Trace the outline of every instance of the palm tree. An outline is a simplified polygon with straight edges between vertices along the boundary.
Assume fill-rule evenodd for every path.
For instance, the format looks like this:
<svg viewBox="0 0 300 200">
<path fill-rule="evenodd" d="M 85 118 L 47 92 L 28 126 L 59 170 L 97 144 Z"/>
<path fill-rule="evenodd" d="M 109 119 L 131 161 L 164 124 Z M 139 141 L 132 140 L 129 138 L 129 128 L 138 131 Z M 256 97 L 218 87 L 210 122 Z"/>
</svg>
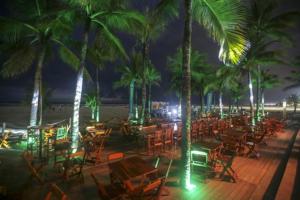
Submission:
<svg viewBox="0 0 300 200">
<path fill-rule="evenodd" d="M 292 84 L 287 86 L 287 87 L 284 88 L 284 90 L 287 90 L 299 87 L 300 85 L 300 72 L 297 70 L 292 70 L 290 74 L 291 75 L 285 78 L 285 79 L 291 82 L 292 82 Z M 300 56 L 297 56 L 295 60 L 292 63 L 293 66 L 295 66 L 295 68 L 299 68 L 300 66 Z"/>
<path fill-rule="evenodd" d="M 207 56 L 204 54 L 202 54 L 195 50 L 191 50 L 190 66 L 191 72 L 191 83 L 192 87 L 191 89 L 193 93 L 200 96 L 201 113 L 203 111 L 204 101 L 204 88 L 213 73 L 213 71 L 212 66 L 208 64 L 207 60 Z M 181 98 L 182 76 L 182 51 L 179 47 L 174 55 L 167 58 L 167 66 L 172 75 L 171 82 L 171 90 L 175 91 L 175 92 L 179 99 L 179 104 L 181 104 Z"/>
<path fill-rule="evenodd" d="M 134 108 L 134 101 L 136 84 L 138 84 L 141 82 L 140 73 L 141 75 L 142 58 L 142 54 L 133 52 L 130 59 L 131 63 L 128 66 L 124 65 L 121 66 L 118 71 L 121 72 L 121 76 L 120 80 L 116 82 L 114 86 L 115 88 L 122 87 L 129 87 L 129 115 L 128 117 L 130 122 L 135 118 L 137 109 L 138 108 Z"/>
<path fill-rule="evenodd" d="M 224 94 L 226 90 L 230 90 L 231 88 L 235 88 L 239 87 L 240 73 L 237 69 L 233 67 L 221 66 L 222 67 L 217 70 L 214 80 L 213 78 L 210 83 L 206 85 L 205 89 L 206 93 L 208 91 L 214 91 L 219 93 L 219 102 L 220 116 L 222 120 L 224 116 L 223 109 L 223 94 Z"/>
<path fill-rule="evenodd" d="M 14 2 L 13 7 L 16 14 L 16 19 L 8 19 L 1 17 L 0 20 L 1 38 L 4 42 L 3 48 L 9 55 L 2 68 L 1 73 L 4 77 L 11 77 L 20 75 L 22 73 L 27 72 L 35 62 L 36 66 L 34 78 L 34 86 L 31 104 L 30 126 L 34 126 L 42 123 L 42 70 L 45 64 L 47 58 L 54 44 L 59 46 L 71 55 L 73 55 L 71 51 L 65 47 L 65 45 L 59 40 L 71 31 L 64 21 L 66 16 L 56 1 L 36 0 L 37 1 L 25 2 Z M 38 111 L 41 118 L 38 121 Z M 22 12 L 18 12 L 18 9 L 22 9 Z"/>
<path fill-rule="evenodd" d="M 110 41 L 106 36 L 105 38 L 106 35 L 101 33 L 101 31 L 99 31 L 99 32 L 96 36 L 93 43 L 93 46 L 88 49 L 87 52 L 87 59 L 95 66 L 96 70 L 95 78 L 94 82 L 96 86 L 95 90 L 96 96 L 96 104 L 95 117 L 95 121 L 98 122 L 100 121 L 100 107 L 101 103 L 100 92 L 100 83 L 99 78 L 100 74 L 100 70 L 103 70 L 106 62 L 111 62 L 117 58 L 118 56 L 125 59 L 121 53 L 115 46 L 111 45 Z"/>
<path fill-rule="evenodd" d="M 288 103 L 292 103 L 294 108 L 294 113 L 296 113 L 297 108 L 299 100 L 299 95 L 295 94 L 290 94 L 292 95 L 288 96 L 287 101 L 288 99 Z"/>
<path fill-rule="evenodd" d="M 270 89 L 274 87 L 279 85 L 280 83 L 280 82 L 277 75 L 271 74 L 270 75 L 269 70 L 262 70 L 260 76 L 261 77 L 260 82 L 260 90 L 261 98 L 259 103 L 261 108 L 261 114 L 263 118 L 265 116 L 264 109 L 264 104 L 265 100 L 264 93 L 266 89 Z"/>
<path fill-rule="evenodd" d="M 73 13 L 75 12 L 75 16 L 80 18 L 84 24 L 83 25 L 83 38 L 80 56 L 80 65 L 77 76 L 77 80 L 75 93 L 73 113 L 72 128 L 72 148 L 74 152 L 77 148 L 78 144 L 79 120 L 79 112 L 81 99 L 83 80 L 83 73 L 85 68 L 86 62 L 87 52 L 89 41 L 89 35 L 93 27 L 97 30 L 102 30 L 101 34 L 105 34 L 107 38 L 111 41 L 111 45 L 113 45 L 126 57 L 127 57 L 126 53 L 119 39 L 111 32 L 111 28 L 115 28 L 128 31 L 136 25 L 139 24 L 143 24 L 143 20 L 142 16 L 135 12 L 129 11 L 126 7 L 125 2 L 110 0 L 105 1 L 97 0 L 92 1 L 90 0 L 85 1 L 69 0 L 64 1 L 70 6 Z M 73 17 L 72 21 L 76 21 Z"/>
<path fill-rule="evenodd" d="M 158 38 L 165 29 L 168 23 L 168 21 L 178 15 L 178 8 L 177 10 L 178 5 L 175 0 L 160 0 L 158 4 L 154 8 L 150 9 L 147 6 L 144 12 L 145 19 L 145 23 L 143 27 L 139 27 L 135 30 L 138 38 L 138 42 L 141 47 L 142 56 L 143 60 L 143 69 L 145 70 L 150 63 L 149 55 L 150 51 L 150 43 Z M 146 78 L 145 73 L 141 73 L 142 83 L 142 106 L 140 116 L 140 124 L 144 124 L 144 118 L 146 106 L 146 100 L 147 96 L 146 89 Z"/>
<path fill-rule="evenodd" d="M 145 74 L 146 79 L 146 83 L 148 86 L 148 118 L 151 119 L 151 93 L 152 85 L 159 85 L 160 79 L 161 81 L 161 76 L 160 74 L 155 68 L 152 64 L 149 64 L 147 68 L 146 68 L 144 72 Z"/>
<path fill-rule="evenodd" d="M 87 93 L 89 94 L 85 94 L 85 102 L 87 107 L 90 108 L 91 112 L 91 119 L 94 120 L 95 120 L 97 112 L 97 100 L 96 95 L 92 93 Z"/>
<path fill-rule="evenodd" d="M 262 66 L 267 66 L 271 64 L 277 64 L 283 62 L 277 57 L 281 55 L 278 51 L 270 50 L 270 46 L 273 46 L 275 42 L 280 45 L 284 44 L 291 43 L 291 38 L 287 30 L 289 28 L 294 26 L 299 16 L 299 12 L 287 11 L 289 12 L 282 12 L 280 13 L 276 11 L 279 5 L 277 1 L 273 1 L 269 0 L 264 1 L 254 0 L 251 5 L 251 10 L 249 19 L 248 32 L 249 37 L 251 44 L 251 48 L 246 57 L 245 58 L 245 63 L 246 69 L 248 73 L 249 91 L 250 95 L 250 104 L 252 123 L 255 124 L 254 117 L 254 112 L 252 75 L 253 71 L 257 71 L 257 97 L 256 120 L 259 118 L 259 103 L 261 98 L 260 89 L 260 71 Z"/>
<path fill-rule="evenodd" d="M 183 171 L 181 181 L 184 188 L 190 188 L 190 147 L 191 143 L 190 136 L 191 110 L 191 78 L 190 63 L 191 43 L 192 21 L 192 14 L 196 21 L 203 25 L 207 29 L 214 39 L 218 41 L 221 46 L 219 56 L 222 61 L 237 64 L 247 49 L 247 42 L 244 36 L 244 33 L 242 28 L 244 24 L 244 18 L 245 12 L 239 1 L 234 0 L 222 1 L 205 1 L 201 0 L 193 1 L 193 7 L 192 4 L 192 0 L 185 0 L 184 3 L 185 7 L 184 12 L 185 14 L 183 44 L 182 48 L 183 54 L 183 63 L 182 68 L 183 76 L 182 99 L 182 120 L 183 124 L 182 143 L 182 169 Z"/>
</svg>

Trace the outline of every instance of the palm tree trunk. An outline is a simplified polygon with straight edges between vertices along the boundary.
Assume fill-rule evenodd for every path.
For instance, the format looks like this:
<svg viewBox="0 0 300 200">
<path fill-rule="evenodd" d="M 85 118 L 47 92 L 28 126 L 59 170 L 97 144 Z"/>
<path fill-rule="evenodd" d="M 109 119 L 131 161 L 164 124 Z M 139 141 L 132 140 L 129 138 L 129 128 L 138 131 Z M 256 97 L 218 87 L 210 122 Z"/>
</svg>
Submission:
<svg viewBox="0 0 300 200">
<path fill-rule="evenodd" d="M 251 73 L 249 69 L 248 73 L 248 77 L 249 91 L 250 108 L 251 121 L 252 125 L 255 125 L 254 116 L 254 106 L 253 99 L 254 101 L 253 92 L 253 87 Z"/>
<path fill-rule="evenodd" d="M 135 89 L 135 116 L 134 116 L 137 121 L 138 119 L 139 115 L 138 117 L 139 113 L 138 110 L 139 112 L 138 94 L 138 90 L 136 86 Z"/>
<path fill-rule="evenodd" d="M 100 94 L 100 89 L 99 74 L 99 68 L 100 66 L 96 68 L 96 122 L 99 122 L 100 120 L 100 107 L 101 103 Z"/>
<path fill-rule="evenodd" d="M 256 116 L 255 117 L 256 121 L 260 121 L 260 65 L 257 65 L 257 74 L 258 72 L 257 78 L 257 82 L 256 97 L 256 114 L 255 114 Z"/>
<path fill-rule="evenodd" d="M 183 62 L 182 69 L 183 75 L 182 98 L 182 120 L 183 124 L 182 137 L 181 160 L 182 168 L 183 172 L 181 174 L 181 184 L 183 188 L 189 189 L 191 185 L 190 179 L 191 177 L 191 140 L 190 136 L 191 126 L 191 74 L 190 67 L 191 45 L 192 21 L 192 0 L 184 0 L 185 8 L 185 15 L 183 43 L 182 49 L 183 55 Z"/>
<path fill-rule="evenodd" d="M 213 98 L 212 103 L 212 104 L 213 108 L 212 106 L 213 110 L 216 108 L 216 95 L 213 91 L 212 96 L 212 100 Z"/>
<path fill-rule="evenodd" d="M 73 112 L 72 131 L 72 143 L 71 148 L 72 146 L 73 151 L 76 151 L 78 146 L 79 123 L 79 114 L 81 98 L 82 94 L 83 78 L 83 74 L 85 67 L 86 58 L 88 43 L 89 36 L 90 22 L 91 21 L 87 20 L 85 26 L 83 38 L 83 45 L 81 51 L 80 69 L 79 70 L 77 75 L 77 79 L 75 95 L 74 101 Z"/>
<path fill-rule="evenodd" d="M 207 95 L 207 112 L 210 112 L 211 110 L 212 97 L 212 93 L 210 91 Z"/>
<path fill-rule="evenodd" d="M 146 100 L 147 96 L 146 85 L 146 78 L 143 73 L 142 76 L 142 105 L 140 117 L 140 124 L 143 124 L 144 122 L 145 114 Z M 148 39 L 147 38 L 143 44 L 143 54 L 142 52 L 143 58 L 143 71 L 146 69 L 148 63 L 149 47 Z"/>
<path fill-rule="evenodd" d="M 148 88 L 148 118 L 151 119 L 151 106 L 152 108 L 151 103 L 151 83 L 149 83 Z"/>
<path fill-rule="evenodd" d="M 145 78 L 143 78 L 142 85 L 142 106 L 140 116 L 140 124 L 143 125 L 144 123 L 145 114 L 146 100 L 147 97 L 146 88 Z"/>
<path fill-rule="evenodd" d="M 261 98 L 262 112 L 262 117 L 266 116 L 265 115 L 264 108 L 264 101 L 265 103 L 264 94 L 264 89 L 261 89 Z"/>
<path fill-rule="evenodd" d="M 134 96 L 135 84 L 135 80 L 133 80 L 130 82 L 129 97 L 129 121 L 133 119 L 134 117 Z"/>
<path fill-rule="evenodd" d="M 204 109 L 204 100 L 205 102 L 204 97 L 203 90 L 201 90 L 200 95 L 200 112 L 202 116 Z"/>
<path fill-rule="evenodd" d="M 223 119 L 223 109 L 222 96 L 222 92 L 220 92 L 219 95 L 219 101 L 220 115 L 221 119 Z"/>
<path fill-rule="evenodd" d="M 45 56 L 46 52 L 46 48 L 47 47 L 43 46 L 38 58 L 37 67 L 35 74 L 34 83 L 33 98 L 32 96 L 31 106 L 30 125 L 31 126 L 36 126 L 37 124 L 37 119 L 39 102 L 39 98 L 41 95 L 41 87 L 40 85 L 42 81 L 42 69 Z M 40 107 L 41 109 L 41 104 Z M 41 121 L 40 122 L 41 124 Z"/>
<path fill-rule="evenodd" d="M 42 72 L 41 75 L 39 87 L 40 88 L 39 91 L 39 125 L 42 125 L 43 113 L 43 96 L 42 81 Z"/>
</svg>

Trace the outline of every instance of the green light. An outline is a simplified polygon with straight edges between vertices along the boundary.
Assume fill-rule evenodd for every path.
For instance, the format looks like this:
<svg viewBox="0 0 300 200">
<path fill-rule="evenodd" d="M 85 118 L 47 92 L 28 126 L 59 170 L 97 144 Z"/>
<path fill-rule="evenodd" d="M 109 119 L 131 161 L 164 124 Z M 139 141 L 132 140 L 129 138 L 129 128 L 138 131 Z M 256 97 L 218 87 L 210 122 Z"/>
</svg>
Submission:
<svg viewBox="0 0 300 200">
<path fill-rule="evenodd" d="M 191 191 L 195 189 L 196 187 L 196 185 L 192 184 L 189 182 L 188 184 L 187 182 L 186 189 L 189 191 Z"/>
<path fill-rule="evenodd" d="M 34 138 L 30 137 L 28 137 L 28 142 L 29 144 L 33 144 L 34 142 Z"/>
<path fill-rule="evenodd" d="M 193 150 L 192 152 L 191 150 L 191 154 L 202 155 L 207 156 L 208 154 L 209 153 L 197 150 Z"/>
</svg>

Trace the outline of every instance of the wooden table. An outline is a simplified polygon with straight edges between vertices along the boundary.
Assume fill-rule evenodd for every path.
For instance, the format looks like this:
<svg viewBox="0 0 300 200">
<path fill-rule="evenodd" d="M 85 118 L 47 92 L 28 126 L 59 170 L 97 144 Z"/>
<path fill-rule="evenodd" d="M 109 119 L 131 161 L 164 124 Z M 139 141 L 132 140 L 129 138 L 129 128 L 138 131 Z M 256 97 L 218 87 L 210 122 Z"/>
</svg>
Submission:
<svg viewBox="0 0 300 200">
<path fill-rule="evenodd" d="M 243 146 L 245 144 L 246 140 L 247 132 L 243 130 L 237 129 L 231 128 L 233 129 L 230 129 L 227 133 L 227 135 L 233 137 L 235 139 L 239 146 L 239 152 L 241 153 L 243 150 L 244 149 Z"/>
<path fill-rule="evenodd" d="M 116 162 L 110 163 L 108 165 L 111 171 L 113 177 L 117 179 L 123 183 L 130 191 L 132 191 L 136 188 L 132 182 L 133 179 L 140 179 L 141 183 L 146 176 L 157 172 L 157 169 L 153 166 L 148 163 L 144 160 L 139 157 L 135 156 L 133 157 L 127 158 Z"/>
<path fill-rule="evenodd" d="M 209 161 L 213 164 L 215 162 L 218 155 L 222 147 L 222 142 L 217 141 L 213 140 L 215 141 L 199 141 L 193 144 L 192 145 L 192 150 L 203 150 L 207 152 L 208 153 L 208 157 Z"/>
</svg>

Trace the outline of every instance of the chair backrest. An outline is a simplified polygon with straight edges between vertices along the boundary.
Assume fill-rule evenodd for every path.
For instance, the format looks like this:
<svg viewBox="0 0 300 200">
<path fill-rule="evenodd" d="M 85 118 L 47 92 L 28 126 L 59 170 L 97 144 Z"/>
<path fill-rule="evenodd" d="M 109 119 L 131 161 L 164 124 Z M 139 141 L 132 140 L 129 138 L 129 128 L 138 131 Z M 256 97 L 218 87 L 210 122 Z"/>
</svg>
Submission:
<svg viewBox="0 0 300 200">
<path fill-rule="evenodd" d="M 173 130 L 172 128 L 167 128 L 165 132 L 165 140 L 172 140 Z"/>
<path fill-rule="evenodd" d="M 116 153 L 112 153 L 108 155 L 108 161 L 113 161 L 121 159 L 125 158 L 124 157 L 124 153 L 122 152 L 114 152 Z"/>
<path fill-rule="evenodd" d="M 97 186 L 98 190 L 98 194 L 101 199 L 104 200 L 109 200 L 111 199 L 104 185 L 98 181 L 94 174 L 92 173 L 91 172 L 91 177 L 92 177 L 94 181 Z"/>
<path fill-rule="evenodd" d="M 23 157 L 30 172 L 32 176 L 36 179 L 38 183 L 42 185 L 43 183 L 44 185 L 44 181 L 38 173 L 37 171 L 32 164 L 32 157 L 29 153 L 25 153 L 24 152 Z"/>
<path fill-rule="evenodd" d="M 69 199 L 68 198 L 66 194 L 55 184 L 54 183 L 50 185 L 50 190 L 47 194 L 44 200 L 51 200 L 53 196 L 54 197 L 56 197 L 53 199 L 65 200 Z"/>
<path fill-rule="evenodd" d="M 154 135 L 154 137 L 155 135 L 154 140 L 162 140 L 163 134 L 162 130 L 156 130 Z"/>
<path fill-rule="evenodd" d="M 159 178 L 155 180 L 154 181 L 149 183 L 150 184 L 145 185 L 143 189 L 143 193 L 148 193 L 157 189 L 158 189 L 161 184 L 162 178 Z"/>
<path fill-rule="evenodd" d="M 105 136 L 109 136 L 111 134 L 112 130 L 112 128 L 108 128 L 106 129 L 105 130 Z"/>
</svg>

